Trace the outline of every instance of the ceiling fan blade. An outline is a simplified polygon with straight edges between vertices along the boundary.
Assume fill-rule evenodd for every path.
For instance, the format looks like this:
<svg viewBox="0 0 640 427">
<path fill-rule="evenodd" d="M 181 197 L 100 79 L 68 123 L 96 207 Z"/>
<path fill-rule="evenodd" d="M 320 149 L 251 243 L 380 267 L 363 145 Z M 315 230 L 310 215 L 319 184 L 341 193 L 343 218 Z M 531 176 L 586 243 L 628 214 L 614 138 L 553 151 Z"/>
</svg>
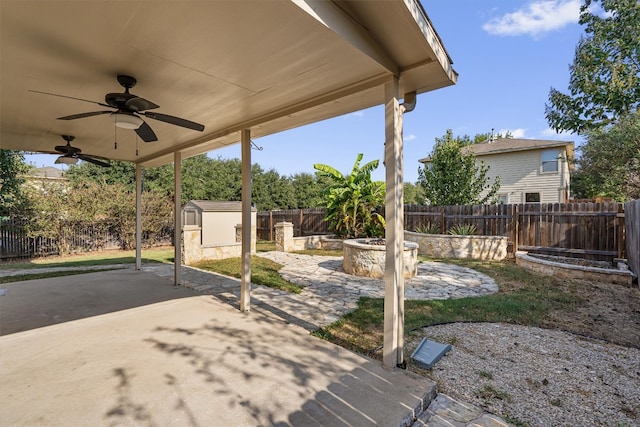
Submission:
<svg viewBox="0 0 640 427">
<path fill-rule="evenodd" d="M 82 113 L 56 118 L 59 120 L 71 120 L 88 117 L 113 113 L 113 111 L 95 111 L 97 112 L 92 112 Z"/>
<path fill-rule="evenodd" d="M 159 108 L 159 106 L 143 98 L 137 97 L 130 99 L 126 101 L 126 106 L 131 110 L 137 112 Z"/>
<path fill-rule="evenodd" d="M 161 121 L 171 124 L 199 131 L 204 131 L 204 125 L 181 118 L 160 113 L 150 112 L 144 112 L 143 115 L 150 118 Z"/>
<path fill-rule="evenodd" d="M 30 92 L 43 94 L 53 96 L 59 97 L 76 100 L 90 103 L 106 107 L 110 107 L 109 105 L 102 103 L 94 101 L 84 99 L 80 98 L 63 95 L 33 90 L 29 90 Z"/>
<path fill-rule="evenodd" d="M 102 167 L 110 167 L 111 165 L 108 159 L 100 157 L 94 156 L 85 155 L 81 154 L 77 154 L 76 156 L 77 158 Z"/>
<path fill-rule="evenodd" d="M 54 148 L 58 153 L 65 154 L 75 154 L 80 152 L 81 151 L 79 148 L 68 145 L 64 145 L 66 146 L 55 146 Z"/>
<path fill-rule="evenodd" d="M 139 128 L 135 130 L 139 137 L 142 139 L 146 142 L 153 142 L 158 140 L 157 137 L 151 128 L 147 123 L 143 121 L 143 123 Z"/>
</svg>

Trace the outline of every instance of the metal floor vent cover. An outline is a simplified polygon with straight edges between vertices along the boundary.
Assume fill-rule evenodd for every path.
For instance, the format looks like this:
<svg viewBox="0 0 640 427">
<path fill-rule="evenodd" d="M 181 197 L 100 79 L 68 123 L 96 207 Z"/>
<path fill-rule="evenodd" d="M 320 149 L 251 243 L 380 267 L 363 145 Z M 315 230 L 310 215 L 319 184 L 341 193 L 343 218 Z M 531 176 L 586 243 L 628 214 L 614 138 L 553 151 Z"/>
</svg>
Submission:
<svg viewBox="0 0 640 427">
<path fill-rule="evenodd" d="M 445 354 L 451 349 L 451 345 L 447 344 L 443 344 L 424 338 L 410 357 L 416 364 L 426 369 L 431 369 L 434 364 Z"/>
</svg>

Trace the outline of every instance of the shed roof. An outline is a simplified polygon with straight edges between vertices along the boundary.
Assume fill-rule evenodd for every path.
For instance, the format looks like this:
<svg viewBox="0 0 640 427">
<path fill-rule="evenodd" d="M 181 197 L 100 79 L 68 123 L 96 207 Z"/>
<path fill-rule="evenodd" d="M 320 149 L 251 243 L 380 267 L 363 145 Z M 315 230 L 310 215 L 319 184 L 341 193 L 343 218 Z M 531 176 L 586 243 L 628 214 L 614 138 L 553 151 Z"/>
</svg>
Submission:
<svg viewBox="0 0 640 427">
<path fill-rule="evenodd" d="M 238 201 L 219 201 L 197 200 L 191 200 L 183 207 L 186 208 L 192 206 L 201 211 L 202 212 L 241 212 L 242 208 L 242 202 Z M 251 206 L 253 212 L 257 211 L 256 207 Z"/>
</svg>

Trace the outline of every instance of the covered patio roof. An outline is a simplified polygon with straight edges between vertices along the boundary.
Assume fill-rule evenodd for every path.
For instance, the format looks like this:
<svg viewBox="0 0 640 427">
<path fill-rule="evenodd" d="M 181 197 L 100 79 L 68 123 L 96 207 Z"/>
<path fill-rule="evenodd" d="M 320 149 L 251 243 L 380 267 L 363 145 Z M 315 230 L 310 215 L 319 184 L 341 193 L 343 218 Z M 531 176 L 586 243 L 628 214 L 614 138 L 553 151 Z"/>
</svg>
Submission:
<svg viewBox="0 0 640 427">
<path fill-rule="evenodd" d="M 442 43 L 417 0 L 367 2 L 296 0 L 248 1 L 203 1 L 181 2 L 125 0 L 93 2 L 32 0 L 5 0 L 0 3 L 1 55 L 1 148 L 47 153 L 63 143 L 60 134 L 76 135 L 74 144 L 85 153 L 154 167 L 174 160 L 172 153 L 179 150 L 184 158 L 240 142 L 240 130 L 250 128 L 254 138 L 384 103 L 383 83 L 394 75 L 399 77 L 399 95 L 412 92 L 421 93 L 454 84 L 457 77 Z M 156 111 L 203 124 L 206 128 L 200 132 L 146 118 L 159 140 L 145 144 L 132 130 L 115 129 L 112 116 L 102 115 L 73 120 L 56 120 L 57 117 L 106 109 L 86 102 L 32 92 L 39 91 L 104 103 L 105 94 L 124 91 L 115 78 L 118 74 L 131 75 L 139 81 L 131 92 L 160 106 Z"/>
<path fill-rule="evenodd" d="M 404 308 L 403 249 L 403 113 L 414 109 L 417 94 L 455 84 L 457 77 L 449 57 L 418 0 L 361 1 L 289 0 L 257 1 L 160 1 L 148 0 L 96 1 L 3 0 L 0 4 L 0 148 L 46 153 L 63 144 L 60 135 L 75 135 L 74 145 L 87 154 L 136 163 L 136 200 L 137 269 L 141 262 L 141 220 L 142 168 L 174 162 L 175 242 L 181 241 L 181 159 L 240 142 L 242 146 L 242 268 L 240 310 L 250 310 L 251 172 L 251 139 L 384 103 L 385 127 L 386 220 L 385 313 L 383 364 L 390 369 L 403 365 Z M 133 76 L 139 83 L 130 91 L 152 103 L 137 100 L 135 110 L 178 117 L 204 125 L 203 131 L 189 129 L 146 117 L 157 138 L 156 142 L 139 142 L 135 131 L 117 128 L 110 113 L 66 120 L 56 118 L 111 109 L 105 93 L 123 93 L 116 76 Z M 175 284 L 181 284 L 181 247 L 175 246 Z"/>
</svg>

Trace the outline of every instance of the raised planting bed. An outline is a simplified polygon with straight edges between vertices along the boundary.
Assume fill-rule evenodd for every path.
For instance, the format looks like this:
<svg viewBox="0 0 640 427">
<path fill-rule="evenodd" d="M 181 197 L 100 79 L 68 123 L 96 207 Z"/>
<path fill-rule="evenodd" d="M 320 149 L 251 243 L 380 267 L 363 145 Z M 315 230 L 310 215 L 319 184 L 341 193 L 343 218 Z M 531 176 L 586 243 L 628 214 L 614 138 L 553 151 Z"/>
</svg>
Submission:
<svg viewBox="0 0 640 427">
<path fill-rule="evenodd" d="M 632 286 L 634 276 L 632 272 L 627 268 L 626 264 L 621 262 L 614 266 L 608 263 L 596 262 L 585 260 L 580 260 L 575 258 L 557 257 L 546 255 L 539 255 L 518 251 L 516 254 L 516 264 L 533 271 L 565 279 L 579 279 L 610 283 L 621 284 L 627 286 Z"/>
<path fill-rule="evenodd" d="M 440 258 L 462 258 L 488 260 L 503 260 L 507 255 L 507 237 L 499 236 L 454 235 L 427 234 L 405 231 L 404 234 L 405 241 L 416 242 L 419 246 L 418 253 L 429 257 Z"/>
</svg>

